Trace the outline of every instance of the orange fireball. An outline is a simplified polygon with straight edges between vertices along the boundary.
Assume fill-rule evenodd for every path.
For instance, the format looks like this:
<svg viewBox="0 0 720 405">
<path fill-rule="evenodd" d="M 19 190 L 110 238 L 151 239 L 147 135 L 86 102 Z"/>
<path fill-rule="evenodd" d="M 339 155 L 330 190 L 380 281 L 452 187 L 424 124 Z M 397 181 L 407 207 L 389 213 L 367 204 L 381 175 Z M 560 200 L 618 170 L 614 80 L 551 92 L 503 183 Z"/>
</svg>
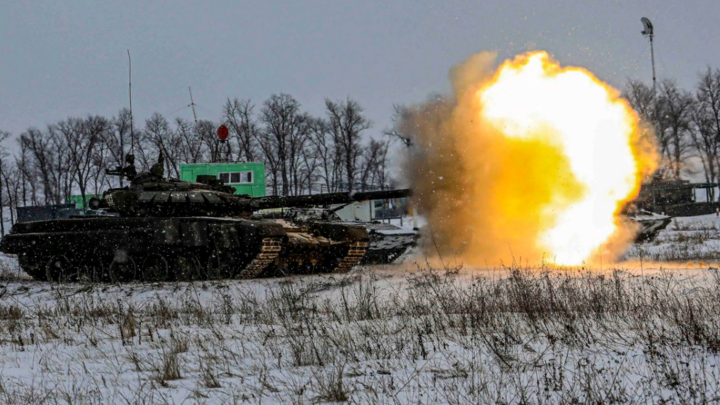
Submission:
<svg viewBox="0 0 720 405">
<path fill-rule="evenodd" d="M 617 232 L 621 223 L 617 216 L 625 202 L 635 197 L 639 188 L 644 163 L 634 150 L 638 121 L 637 115 L 615 90 L 602 82 L 589 72 L 580 68 L 562 68 L 544 52 L 535 52 L 504 63 L 493 78 L 476 93 L 482 106 L 481 117 L 512 142 L 537 142 L 551 147 L 559 153 L 548 157 L 566 160 L 566 173 L 561 173 L 550 196 L 542 196 L 545 222 L 539 229 L 536 241 L 538 248 L 547 252 L 550 260 L 561 265 L 576 265 L 587 261 Z M 538 204 L 533 195 L 527 195 L 526 205 Z M 558 177 L 558 171 L 552 170 L 546 174 Z M 506 170 L 522 170 L 521 164 Z"/>
<path fill-rule="evenodd" d="M 632 239 L 633 230 L 622 218 L 620 212 L 627 201 L 635 198 L 644 175 L 655 169 L 656 153 L 642 139 L 637 115 L 619 93 L 584 69 L 561 67 L 544 52 L 532 52 L 495 66 L 495 54 L 484 52 L 475 55 L 451 70 L 453 91 L 452 97 L 439 97 L 407 109 L 398 130 L 412 135 L 415 145 L 405 165 L 406 173 L 415 191 L 418 210 L 427 218 L 431 244 L 426 251 L 448 257 L 470 266 L 493 266 L 519 260 L 531 264 L 547 261 L 560 265 L 577 265 L 598 259 L 606 263 L 617 258 Z"/>
</svg>

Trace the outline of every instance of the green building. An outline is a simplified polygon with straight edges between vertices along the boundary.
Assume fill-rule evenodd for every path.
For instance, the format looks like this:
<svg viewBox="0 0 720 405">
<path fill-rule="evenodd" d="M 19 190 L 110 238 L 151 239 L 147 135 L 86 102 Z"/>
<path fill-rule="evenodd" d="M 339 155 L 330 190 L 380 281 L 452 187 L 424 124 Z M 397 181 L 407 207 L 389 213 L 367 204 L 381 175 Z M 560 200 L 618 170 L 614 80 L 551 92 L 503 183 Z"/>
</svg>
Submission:
<svg viewBox="0 0 720 405">
<path fill-rule="evenodd" d="M 205 163 L 181 164 L 180 169 L 181 180 L 188 181 L 196 181 L 197 175 L 212 175 L 224 181 L 225 184 L 235 188 L 235 194 L 248 194 L 254 197 L 261 197 L 266 195 L 265 168 L 264 163 L 258 163 L 254 162 L 246 163 L 234 162 L 236 163 Z"/>
</svg>

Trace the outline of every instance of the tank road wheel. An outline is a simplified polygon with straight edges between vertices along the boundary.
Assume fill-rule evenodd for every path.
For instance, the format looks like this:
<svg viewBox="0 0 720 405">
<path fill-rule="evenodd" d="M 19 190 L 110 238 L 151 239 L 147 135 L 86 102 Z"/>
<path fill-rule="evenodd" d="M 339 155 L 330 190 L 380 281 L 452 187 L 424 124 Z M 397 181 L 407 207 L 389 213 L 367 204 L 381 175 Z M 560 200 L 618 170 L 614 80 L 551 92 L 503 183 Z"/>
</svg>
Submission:
<svg viewBox="0 0 720 405">
<path fill-rule="evenodd" d="M 205 271 L 209 280 L 217 280 L 230 277 L 228 266 L 221 266 L 219 256 L 217 253 L 213 252 L 208 259 L 205 267 Z"/>
<path fill-rule="evenodd" d="M 142 267 L 142 278 L 144 281 L 157 282 L 168 281 L 169 267 L 167 259 L 163 255 L 156 253 L 151 253 L 144 259 Z"/>
<path fill-rule="evenodd" d="M 44 259 L 40 257 L 31 256 L 26 253 L 21 253 L 18 257 L 19 264 L 22 270 L 29 275 L 35 280 L 42 281 L 47 281 L 47 275 L 46 268 L 47 258 Z"/>
<path fill-rule="evenodd" d="M 185 255 L 177 257 L 176 261 L 176 279 L 179 281 L 191 281 L 200 280 L 205 278 L 205 272 L 198 258 L 194 255 Z"/>
<path fill-rule="evenodd" d="M 47 280 L 61 282 L 74 281 L 77 277 L 77 269 L 69 259 L 64 255 L 54 255 L 47 263 L 45 267 Z"/>
<path fill-rule="evenodd" d="M 110 264 L 108 268 L 108 277 L 110 282 L 115 283 L 126 281 L 131 281 L 135 280 L 137 268 L 136 264 L 133 258 L 128 255 L 127 257 L 121 258 L 116 257 Z"/>
<path fill-rule="evenodd" d="M 102 281 L 103 269 L 101 265 L 97 266 L 92 263 L 88 263 L 80 266 L 80 271 L 78 275 L 78 281 L 84 282 L 88 282 L 93 283 Z"/>
<path fill-rule="evenodd" d="M 102 282 L 106 270 L 105 267 L 103 258 L 105 256 L 100 250 L 96 249 L 92 254 L 84 259 L 83 263 L 80 267 L 80 272 L 78 278 L 80 280 L 90 282 Z"/>
</svg>

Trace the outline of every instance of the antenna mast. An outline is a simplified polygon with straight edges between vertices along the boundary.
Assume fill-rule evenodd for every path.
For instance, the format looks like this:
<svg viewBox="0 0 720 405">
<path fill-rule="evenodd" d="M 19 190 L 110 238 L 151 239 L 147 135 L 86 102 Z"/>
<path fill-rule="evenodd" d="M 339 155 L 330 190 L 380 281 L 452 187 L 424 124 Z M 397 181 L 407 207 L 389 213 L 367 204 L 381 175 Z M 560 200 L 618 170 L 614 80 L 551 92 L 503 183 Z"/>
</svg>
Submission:
<svg viewBox="0 0 720 405">
<path fill-rule="evenodd" d="M 196 104 L 194 103 L 192 94 L 191 89 L 192 88 L 188 87 L 190 95 L 191 102 L 188 106 L 192 107 L 193 114 L 194 118 L 194 121 L 197 125 L 197 117 L 195 108 Z"/>
<path fill-rule="evenodd" d="M 127 50 L 129 69 L 129 97 L 130 119 L 131 143 L 131 149 L 130 153 L 134 155 L 134 126 L 133 122 L 132 101 L 132 87 L 131 83 L 132 73 L 131 60 L 130 53 L 129 49 Z"/>
</svg>

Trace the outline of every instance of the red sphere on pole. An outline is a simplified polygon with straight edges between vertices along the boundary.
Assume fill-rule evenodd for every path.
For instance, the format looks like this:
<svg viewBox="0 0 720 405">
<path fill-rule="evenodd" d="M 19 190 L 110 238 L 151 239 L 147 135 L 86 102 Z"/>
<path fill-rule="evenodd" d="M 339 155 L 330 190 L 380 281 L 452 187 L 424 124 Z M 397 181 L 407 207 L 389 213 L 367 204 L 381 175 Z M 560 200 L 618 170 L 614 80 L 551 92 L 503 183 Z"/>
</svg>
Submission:
<svg viewBox="0 0 720 405">
<path fill-rule="evenodd" d="M 229 135 L 229 131 L 227 127 L 224 125 L 220 125 L 217 131 L 218 138 L 221 142 L 225 142 Z"/>
</svg>

